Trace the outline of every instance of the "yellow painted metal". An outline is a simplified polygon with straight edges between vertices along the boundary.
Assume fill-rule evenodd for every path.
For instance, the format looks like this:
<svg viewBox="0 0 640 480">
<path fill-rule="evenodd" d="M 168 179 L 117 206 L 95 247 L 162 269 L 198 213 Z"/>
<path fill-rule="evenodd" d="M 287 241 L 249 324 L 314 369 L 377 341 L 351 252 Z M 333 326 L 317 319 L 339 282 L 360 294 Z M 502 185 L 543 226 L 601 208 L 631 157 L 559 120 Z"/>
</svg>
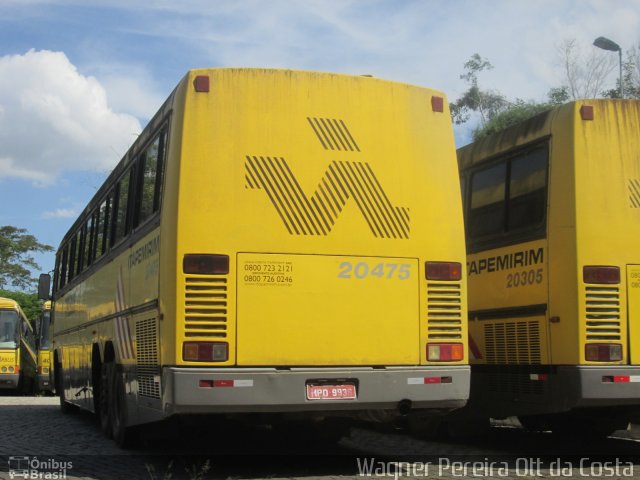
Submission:
<svg viewBox="0 0 640 480">
<path fill-rule="evenodd" d="M 238 344 L 237 365 L 382 365 L 419 364 L 420 356 L 417 346 L 420 334 L 419 295 L 420 270 L 416 259 L 310 255 L 240 254 L 238 258 Z"/>
</svg>

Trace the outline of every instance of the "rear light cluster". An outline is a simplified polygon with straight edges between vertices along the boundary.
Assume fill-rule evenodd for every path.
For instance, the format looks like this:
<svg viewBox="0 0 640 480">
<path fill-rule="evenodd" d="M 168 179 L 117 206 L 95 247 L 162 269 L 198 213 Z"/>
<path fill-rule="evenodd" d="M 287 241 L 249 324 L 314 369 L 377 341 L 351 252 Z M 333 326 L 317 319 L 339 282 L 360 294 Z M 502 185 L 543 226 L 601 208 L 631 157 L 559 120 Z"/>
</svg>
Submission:
<svg viewBox="0 0 640 480">
<path fill-rule="evenodd" d="M 186 274 L 197 274 L 220 275 L 225 275 L 229 273 L 229 255 L 205 254 L 185 254 L 183 260 L 183 272 Z"/>
<path fill-rule="evenodd" d="M 228 358 L 228 344 L 223 342 L 185 342 L 183 345 L 183 361 L 202 362 L 225 362 Z"/>
<path fill-rule="evenodd" d="M 593 284 L 620 284 L 620 271 L 619 267 L 611 266 L 583 266 L 583 279 L 584 283 Z"/>
<path fill-rule="evenodd" d="M 444 280 L 448 281 L 461 280 L 462 276 L 462 267 L 460 262 L 425 262 L 425 274 L 427 280 Z"/>
<path fill-rule="evenodd" d="M 460 361 L 464 359 L 464 353 L 463 344 L 459 343 L 427 343 L 427 360 L 433 362 Z"/>
<path fill-rule="evenodd" d="M 585 357 L 587 361 L 600 362 L 607 362 L 622 361 L 622 344 L 587 344 L 585 347 Z"/>
</svg>

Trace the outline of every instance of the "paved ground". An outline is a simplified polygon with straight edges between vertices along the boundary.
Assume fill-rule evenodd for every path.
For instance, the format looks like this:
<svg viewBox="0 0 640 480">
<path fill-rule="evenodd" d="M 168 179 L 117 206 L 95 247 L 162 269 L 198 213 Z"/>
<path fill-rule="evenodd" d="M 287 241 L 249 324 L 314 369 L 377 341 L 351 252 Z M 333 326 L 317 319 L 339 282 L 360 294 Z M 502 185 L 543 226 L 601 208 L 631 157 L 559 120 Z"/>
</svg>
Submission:
<svg viewBox="0 0 640 480">
<path fill-rule="evenodd" d="M 221 429 L 202 424 L 180 429 L 176 426 L 164 440 L 157 439 L 139 450 L 123 451 L 103 436 L 93 416 L 83 412 L 65 416 L 59 412 L 58 399 L 53 397 L 15 397 L 1 396 L 0 401 L 0 478 L 10 478 L 9 466 L 15 475 L 28 464 L 36 467 L 29 478 L 60 478 L 61 471 L 67 478 L 100 479 L 141 479 L 158 480 L 215 478 L 229 480 L 243 479 L 302 478 L 309 480 L 355 479 L 369 476 L 385 478 L 480 478 L 488 475 L 497 478 L 600 478 L 606 476 L 614 478 L 640 477 L 640 431 L 618 432 L 615 437 L 596 442 L 578 438 L 562 439 L 546 433 L 530 433 L 506 424 L 492 430 L 488 436 L 474 441 L 447 443 L 425 441 L 397 432 L 384 432 L 369 428 L 353 428 L 350 435 L 336 445 L 312 443 L 298 436 L 287 436 L 262 428 Z M 397 467 L 392 462 L 406 462 Z"/>
</svg>

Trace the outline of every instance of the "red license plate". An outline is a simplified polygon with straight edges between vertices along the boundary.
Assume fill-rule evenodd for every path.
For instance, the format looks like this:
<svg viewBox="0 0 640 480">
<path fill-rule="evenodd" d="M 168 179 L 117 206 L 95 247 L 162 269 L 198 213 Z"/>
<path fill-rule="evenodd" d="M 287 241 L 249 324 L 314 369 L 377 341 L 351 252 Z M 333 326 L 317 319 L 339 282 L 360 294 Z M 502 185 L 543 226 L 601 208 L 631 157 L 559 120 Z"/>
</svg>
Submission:
<svg viewBox="0 0 640 480">
<path fill-rule="evenodd" d="M 356 400 L 356 389 L 355 384 L 331 384 L 313 385 L 309 384 L 306 386 L 307 400 Z"/>
</svg>

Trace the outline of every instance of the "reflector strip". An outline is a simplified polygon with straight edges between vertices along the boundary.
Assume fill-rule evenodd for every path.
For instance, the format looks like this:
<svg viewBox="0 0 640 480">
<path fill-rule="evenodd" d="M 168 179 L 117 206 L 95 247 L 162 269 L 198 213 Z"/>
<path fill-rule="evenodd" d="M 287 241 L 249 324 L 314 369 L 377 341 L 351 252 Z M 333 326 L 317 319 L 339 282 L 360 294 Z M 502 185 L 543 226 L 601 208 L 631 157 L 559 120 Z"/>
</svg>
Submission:
<svg viewBox="0 0 640 480">
<path fill-rule="evenodd" d="M 547 381 L 548 379 L 548 374 L 530 374 L 530 380 L 537 381 Z"/>
<path fill-rule="evenodd" d="M 235 380 L 231 379 L 225 380 L 221 380 L 201 379 L 199 382 L 199 386 L 205 388 L 221 388 L 250 387 L 254 387 L 254 381 L 251 379 L 241 379 Z"/>
<path fill-rule="evenodd" d="M 614 376 L 602 376 L 602 383 L 636 383 L 640 382 L 640 375 L 618 375 Z"/>
<path fill-rule="evenodd" d="M 251 379 L 246 379 L 244 380 L 234 380 L 234 387 L 253 387 L 255 382 Z"/>
<path fill-rule="evenodd" d="M 410 385 L 418 385 L 433 384 L 452 383 L 452 377 L 448 376 L 443 377 L 430 377 L 408 378 L 406 382 Z"/>
</svg>

